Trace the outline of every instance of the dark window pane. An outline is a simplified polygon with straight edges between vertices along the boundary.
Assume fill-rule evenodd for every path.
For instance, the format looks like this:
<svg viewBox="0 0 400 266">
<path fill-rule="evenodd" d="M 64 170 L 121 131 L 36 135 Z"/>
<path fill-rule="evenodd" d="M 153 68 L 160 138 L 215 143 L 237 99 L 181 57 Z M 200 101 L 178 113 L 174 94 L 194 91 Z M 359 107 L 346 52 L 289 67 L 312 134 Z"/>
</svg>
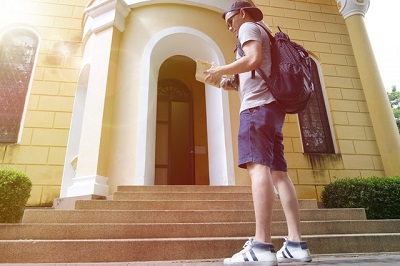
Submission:
<svg viewBox="0 0 400 266">
<path fill-rule="evenodd" d="M 18 134 L 20 127 L 21 120 L 25 103 L 26 96 L 32 71 L 34 59 L 37 47 L 37 38 L 30 32 L 26 30 L 14 30 L 3 37 L 1 41 L 0 50 L 0 142 L 7 143 L 16 143 L 18 138 Z"/>
<path fill-rule="evenodd" d="M 191 94 L 189 90 L 187 88 L 185 84 L 178 80 L 172 79 L 165 79 L 167 80 L 162 80 L 158 86 L 158 97 L 165 100 L 182 101 L 189 101 L 191 98 Z"/>
<path fill-rule="evenodd" d="M 310 153 L 315 154 L 324 153 L 331 154 L 335 153 L 331 131 L 322 90 L 322 87 L 320 82 L 318 69 L 316 63 L 312 60 L 314 88 L 315 92 L 310 100 L 309 107 L 301 113 L 299 113 L 299 120 L 303 145 L 304 153 Z"/>
</svg>

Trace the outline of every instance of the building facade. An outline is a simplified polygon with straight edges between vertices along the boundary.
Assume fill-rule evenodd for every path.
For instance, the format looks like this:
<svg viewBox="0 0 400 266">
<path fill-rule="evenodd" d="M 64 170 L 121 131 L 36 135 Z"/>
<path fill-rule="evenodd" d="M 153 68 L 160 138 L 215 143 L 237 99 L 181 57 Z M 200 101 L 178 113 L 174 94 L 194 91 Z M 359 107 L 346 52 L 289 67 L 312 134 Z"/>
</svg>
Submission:
<svg viewBox="0 0 400 266">
<path fill-rule="evenodd" d="M 246 171 L 236 167 L 239 100 L 236 92 L 227 92 L 195 80 L 196 59 L 223 64 L 234 61 L 235 36 L 227 30 L 221 14 L 234 1 L 230 0 L 189 0 L 167 1 L 139 0 L 14 0 L 0 10 L 0 52 L 1 98 L 0 143 L 1 167 L 7 166 L 26 172 L 33 182 L 31 197 L 28 204 L 32 206 L 51 206 L 54 199 L 90 195 L 110 195 L 121 185 L 250 185 Z M 400 173 L 400 138 L 362 20 L 370 1 L 320 0 L 271 0 L 267 1 L 252 1 L 264 12 L 264 21 L 274 32 L 279 27 L 294 40 L 304 46 L 311 53 L 316 92 L 308 109 L 299 115 L 287 115 L 284 127 L 284 144 L 290 174 L 300 198 L 319 198 L 324 186 L 338 178 L 395 175 Z"/>
</svg>

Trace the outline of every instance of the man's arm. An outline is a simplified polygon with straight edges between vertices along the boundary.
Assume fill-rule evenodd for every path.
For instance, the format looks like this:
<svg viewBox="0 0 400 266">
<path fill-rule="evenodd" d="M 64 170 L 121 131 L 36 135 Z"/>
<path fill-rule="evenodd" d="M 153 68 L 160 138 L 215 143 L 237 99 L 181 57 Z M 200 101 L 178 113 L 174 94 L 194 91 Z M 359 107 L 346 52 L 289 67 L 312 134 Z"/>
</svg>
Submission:
<svg viewBox="0 0 400 266">
<path fill-rule="evenodd" d="M 251 71 L 256 69 L 260 67 L 262 62 L 262 46 L 260 42 L 256 41 L 248 41 L 244 43 L 242 48 L 245 54 L 246 55 L 237 60 L 231 63 L 226 65 L 220 66 L 214 64 L 211 68 L 205 71 L 207 75 L 205 80 L 212 82 L 218 82 L 223 75 L 232 75 L 245 72 Z"/>
</svg>

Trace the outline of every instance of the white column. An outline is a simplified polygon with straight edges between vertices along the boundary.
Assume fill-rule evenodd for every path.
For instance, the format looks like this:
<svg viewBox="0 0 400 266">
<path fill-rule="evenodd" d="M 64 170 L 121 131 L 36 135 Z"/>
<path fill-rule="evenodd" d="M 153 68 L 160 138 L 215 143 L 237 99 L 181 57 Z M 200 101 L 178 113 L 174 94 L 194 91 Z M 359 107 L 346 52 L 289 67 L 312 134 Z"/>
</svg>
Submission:
<svg viewBox="0 0 400 266">
<path fill-rule="evenodd" d="M 369 7 L 369 0 L 337 0 L 339 10 L 344 17 L 347 27 L 359 73 L 370 115 L 376 139 L 380 152 L 385 173 L 388 176 L 400 175 L 400 137 L 398 133 L 397 127 L 390 104 L 374 55 L 368 36 L 363 18 Z"/>
<path fill-rule="evenodd" d="M 130 11 L 123 0 L 108 0 L 96 2 L 84 11 L 89 15 L 85 21 L 85 28 L 83 40 L 84 44 L 88 44 L 89 39 L 91 44 L 85 47 L 85 53 L 91 57 L 84 60 L 90 63 L 90 69 L 84 113 L 78 154 L 78 160 L 76 174 L 72 181 L 72 185 L 67 190 L 67 197 L 89 195 L 101 195 L 105 196 L 109 195 L 108 178 L 98 174 L 99 166 L 101 140 L 103 131 L 103 122 L 104 114 L 111 53 L 114 32 L 115 30 L 124 31 L 126 17 Z"/>
</svg>

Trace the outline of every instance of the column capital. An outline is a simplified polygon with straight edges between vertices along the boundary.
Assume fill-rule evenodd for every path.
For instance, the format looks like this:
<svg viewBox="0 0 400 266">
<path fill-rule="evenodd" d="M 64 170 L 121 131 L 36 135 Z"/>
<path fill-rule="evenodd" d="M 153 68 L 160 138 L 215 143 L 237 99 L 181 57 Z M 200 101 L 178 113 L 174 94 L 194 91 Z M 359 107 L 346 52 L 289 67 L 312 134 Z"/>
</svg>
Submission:
<svg viewBox="0 0 400 266">
<path fill-rule="evenodd" d="M 101 1 L 96 1 L 90 6 L 85 9 L 85 13 L 89 16 L 91 20 L 90 27 L 90 32 L 98 32 L 111 26 L 115 26 L 120 32 L 123 32 L 125 28 L 125 19 L 128 15 L 130 13 L 130 9 L 124 1 L 125 0 L 99 0 Z"/>
<path fill-rule="evenodd" d="M 345 19 L 353 15 L 360 15 L 364 16 L 366 13 L 368 9 L 370 4 L 370 0 L 336 0 L 339 11 L 342 15 L 344 19 Z"/>
</svg>

